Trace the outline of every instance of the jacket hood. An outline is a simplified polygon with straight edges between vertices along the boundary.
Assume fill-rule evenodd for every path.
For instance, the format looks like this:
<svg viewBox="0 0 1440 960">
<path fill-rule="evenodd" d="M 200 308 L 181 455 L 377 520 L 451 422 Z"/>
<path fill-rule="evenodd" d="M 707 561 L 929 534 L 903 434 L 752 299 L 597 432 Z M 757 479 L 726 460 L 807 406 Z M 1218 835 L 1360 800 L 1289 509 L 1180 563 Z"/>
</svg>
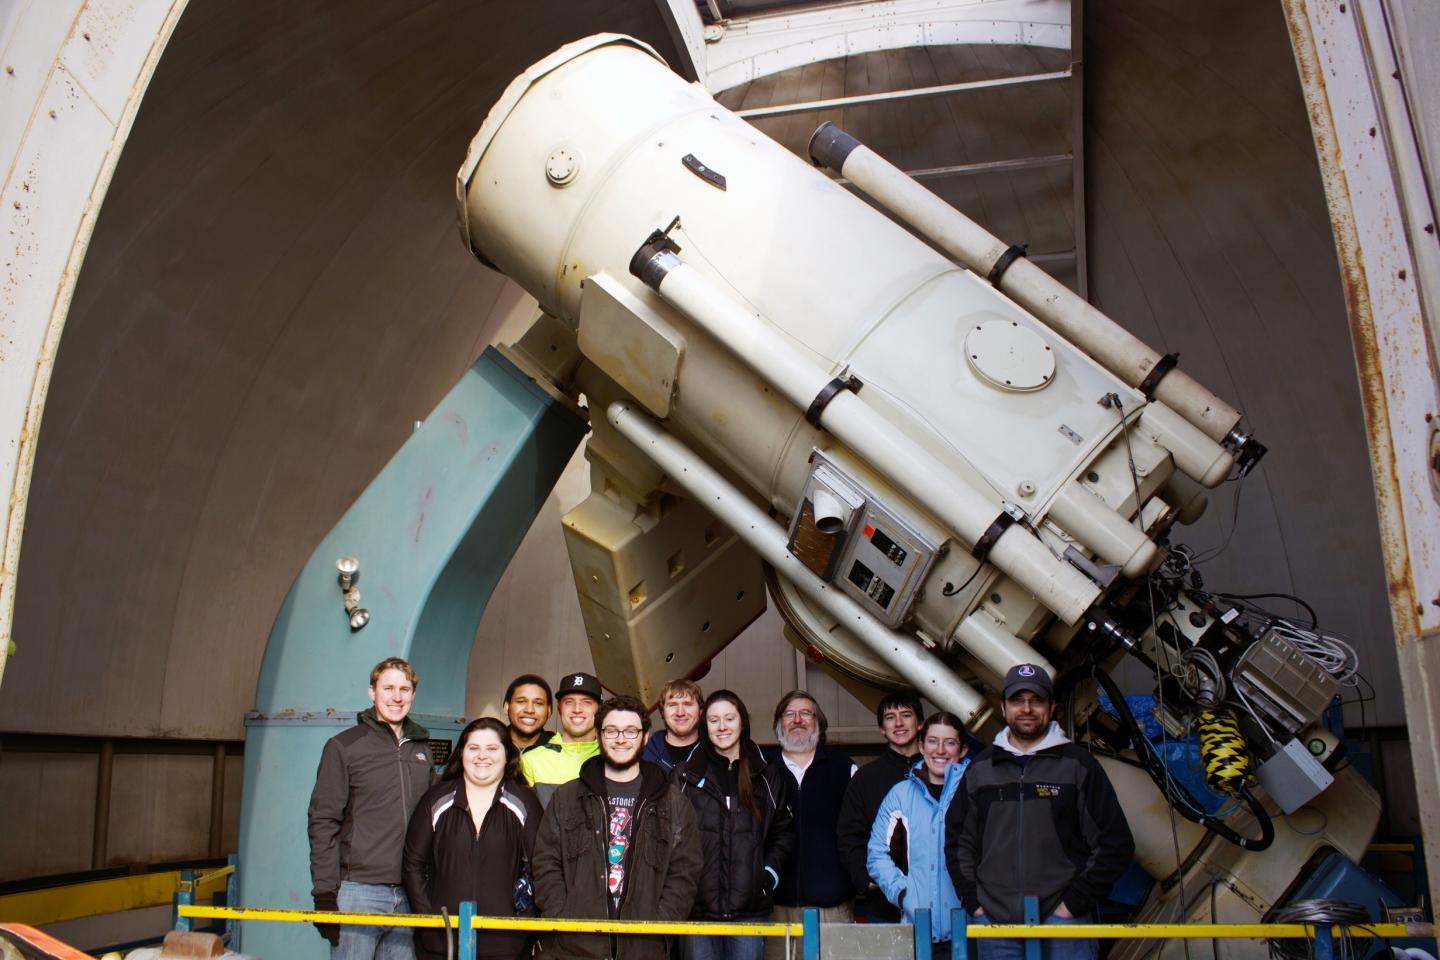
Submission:
<svg viewBox="0 0 1440 960">
<path fill-rule="evenodd" d="M 654 800 L 663 795 L 668 788 L 669 783 L 662 769 L 649 761 L 639 760 L 638 763 L 641 781 L 640 796 L 641 800 Z M 602 797 L 606 795 L 605 780 L 605 765 L 603 755 L 597 755 L 584 762 L 580 769 L 579 779 L 589 792 Z"/>
<path fill-rule="evenodd" d="M 993 746 L 1015 756 L 1028 756 L 1033 755 L 1043 750 L 1062 745 L 1070 742 L 1061 729 L 1057 721 L 1052 720 L 1046 733 L 1038 742 L 1023 750 L 1013 745 L 1010 739 L 1008 726 L 999 731 L 994 737 Z"/>
<path fill-rule="evenodd" d="M 373 706 L 362 711 L 357 714 L 356 721 L 391 736 L 393 732 L 388 724 L 380 719 Z M 402 730 L 404 738 L 410 740 L 429 740 L 429 731 L 407 715 L 402 724 Z"/>
</svg>

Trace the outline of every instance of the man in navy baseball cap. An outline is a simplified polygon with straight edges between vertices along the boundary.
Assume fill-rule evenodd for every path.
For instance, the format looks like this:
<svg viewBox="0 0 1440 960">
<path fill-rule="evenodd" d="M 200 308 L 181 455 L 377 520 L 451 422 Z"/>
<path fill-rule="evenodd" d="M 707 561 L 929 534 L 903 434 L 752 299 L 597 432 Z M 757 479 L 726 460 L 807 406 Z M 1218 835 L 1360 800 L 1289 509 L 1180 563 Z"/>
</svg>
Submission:
<svg viewBox="0 0 1440 960">
<path fill-rule="evenodd" d="M 1009 668 L 1004 679 L 1002 708 L 1007 725 L 967 769 L 945 815 L 945 863 L 962 905 L 977 923 L 1022 923 L 1026 896 L 1037 896 L 1044 924 L 1086 923 L 1133 857 L 1134 843 L 1118 798 L 1102 767 L 1086 748 L 1071 742 L 1053 718 L 1055 707 L 1051 674 L 1039 664 L 1021 663 Z M 1093 939 L 1046 939 L 1045 956 L 1051 960 L 1095 960 L 1098 947 Z M 1019 960 L 1024 954 L 1023 940 L 987 939 L 981 941 L 980 960 Z M 1025 857 L 1017 857 L 1016 848 L 1023 837 Z"/>
<path fill-rule="evenodd" d="M 1030 691 L 1048 700 L 1053 699 L 1053 685 L 1049 674 L 1044 667 L 1028 662 L 1011 667 L 1006 673 L 1001 697 L 1007 700 L 1020 691 Z"/>
</svg>

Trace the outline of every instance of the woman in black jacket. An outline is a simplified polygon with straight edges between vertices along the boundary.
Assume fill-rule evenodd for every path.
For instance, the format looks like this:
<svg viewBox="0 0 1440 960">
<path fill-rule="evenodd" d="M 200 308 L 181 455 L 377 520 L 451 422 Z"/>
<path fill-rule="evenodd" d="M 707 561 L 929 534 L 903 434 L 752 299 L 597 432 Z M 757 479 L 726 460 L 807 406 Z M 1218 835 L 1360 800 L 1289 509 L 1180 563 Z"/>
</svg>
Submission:
<svg viewBox="0 0 1440 960">
<path fill-rule="evenodd" d="M 534 916 L 529 863 L 543 810 L 533 791 L 525 784 L 519 770 L 519 754 L 501 721 L 487 717 L 472 721 L 462 732 L 438 783 L 422 796 L 410 820 L 404 852 L 403 878 L 412 913 L 437 914 L 444 906 L 453 918 L 461 901 L 474 900 L 479 916 Z M 513 960 L 530 954 L 532 938 L 524 932 L 482 931 L 477 934 L 477 956 L 491 960 Z M 444 931 L 437 929 L 416 929 L 416 949 L 419 960 L 443 960 L 447 955 Z"/>
<path fill-rule="evenodd" d="M 795 850 L 797 837 L 787 779 L 777 768 L 768 765 L 759 747 L 750 738 L 748 711 L 737 696 L 726 689 L 713 692 L 705 701 L 702 744 L 685 763 L 676 767 L 671 777 L 694 807 L 701 840 L 703 861 L 692 919 L 712 921 L 754 921 L 768 918 L 777 881 Z M 681 939 L 682 960 L 760 960 L 764 948 L 761 937 L 691 936 Z"/>
</svg>

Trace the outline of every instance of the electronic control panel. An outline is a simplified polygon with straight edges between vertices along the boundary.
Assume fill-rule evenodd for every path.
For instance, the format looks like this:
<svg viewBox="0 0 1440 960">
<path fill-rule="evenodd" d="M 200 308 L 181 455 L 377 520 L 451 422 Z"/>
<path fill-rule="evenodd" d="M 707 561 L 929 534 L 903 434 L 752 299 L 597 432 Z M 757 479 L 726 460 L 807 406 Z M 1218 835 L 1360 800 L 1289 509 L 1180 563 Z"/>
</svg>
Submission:
<svg viewBox="0 0 1440 960">
<path fill-rule="evenodd" d="M 940 546 L 878 497 L 859 479 L 817 450 L 801 504 L 790 524 L 790 551 L 821 579 L 838 585 L 887 626 L 898 626 L 907 614 Z"/>
</svg>

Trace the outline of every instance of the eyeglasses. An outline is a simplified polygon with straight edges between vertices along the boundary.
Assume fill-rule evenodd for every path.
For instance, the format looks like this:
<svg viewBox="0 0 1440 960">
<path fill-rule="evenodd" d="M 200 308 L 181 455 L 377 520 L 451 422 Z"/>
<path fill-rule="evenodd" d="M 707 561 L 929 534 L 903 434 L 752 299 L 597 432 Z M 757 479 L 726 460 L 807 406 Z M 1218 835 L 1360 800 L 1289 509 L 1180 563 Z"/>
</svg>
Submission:
<svg viewBox="0 0 1440 960">
<path fill-rule="evenodd" d="M 943 749 L 950 750 L 955 750 L 959 748 L 960 744 L 959 740 L 951 738 L 940 740 L 927 737 L 923 742 L 923 746 L 928 749 L 933 750 Z"/>
<path fill-rule="evenodd" d="M 606 727 L 601 730 L 602 736 L 608 740 L 616 740 L 621 739 L 633 741 L 639 739 L 643 732 L 639 727 L 625 728 Z"/>
<path fill-rule="evenodd" d="M 1050 701 L 1046 698 L 1030 695 L 1026 695 L 1016 694 L 1005 701 L 1012 706 L 1020 707 L 1021 706 L 1032 709 L 1046 706 Z"/>
<path fill-rule="evenodd" d="M 801 709 L 797 710 L 788 710 L 782 713 L 782 719 L 786 721 L 805 720 L 810 720 L 816 717 L 815 711 L 807 709 Z"/>
</svg>

